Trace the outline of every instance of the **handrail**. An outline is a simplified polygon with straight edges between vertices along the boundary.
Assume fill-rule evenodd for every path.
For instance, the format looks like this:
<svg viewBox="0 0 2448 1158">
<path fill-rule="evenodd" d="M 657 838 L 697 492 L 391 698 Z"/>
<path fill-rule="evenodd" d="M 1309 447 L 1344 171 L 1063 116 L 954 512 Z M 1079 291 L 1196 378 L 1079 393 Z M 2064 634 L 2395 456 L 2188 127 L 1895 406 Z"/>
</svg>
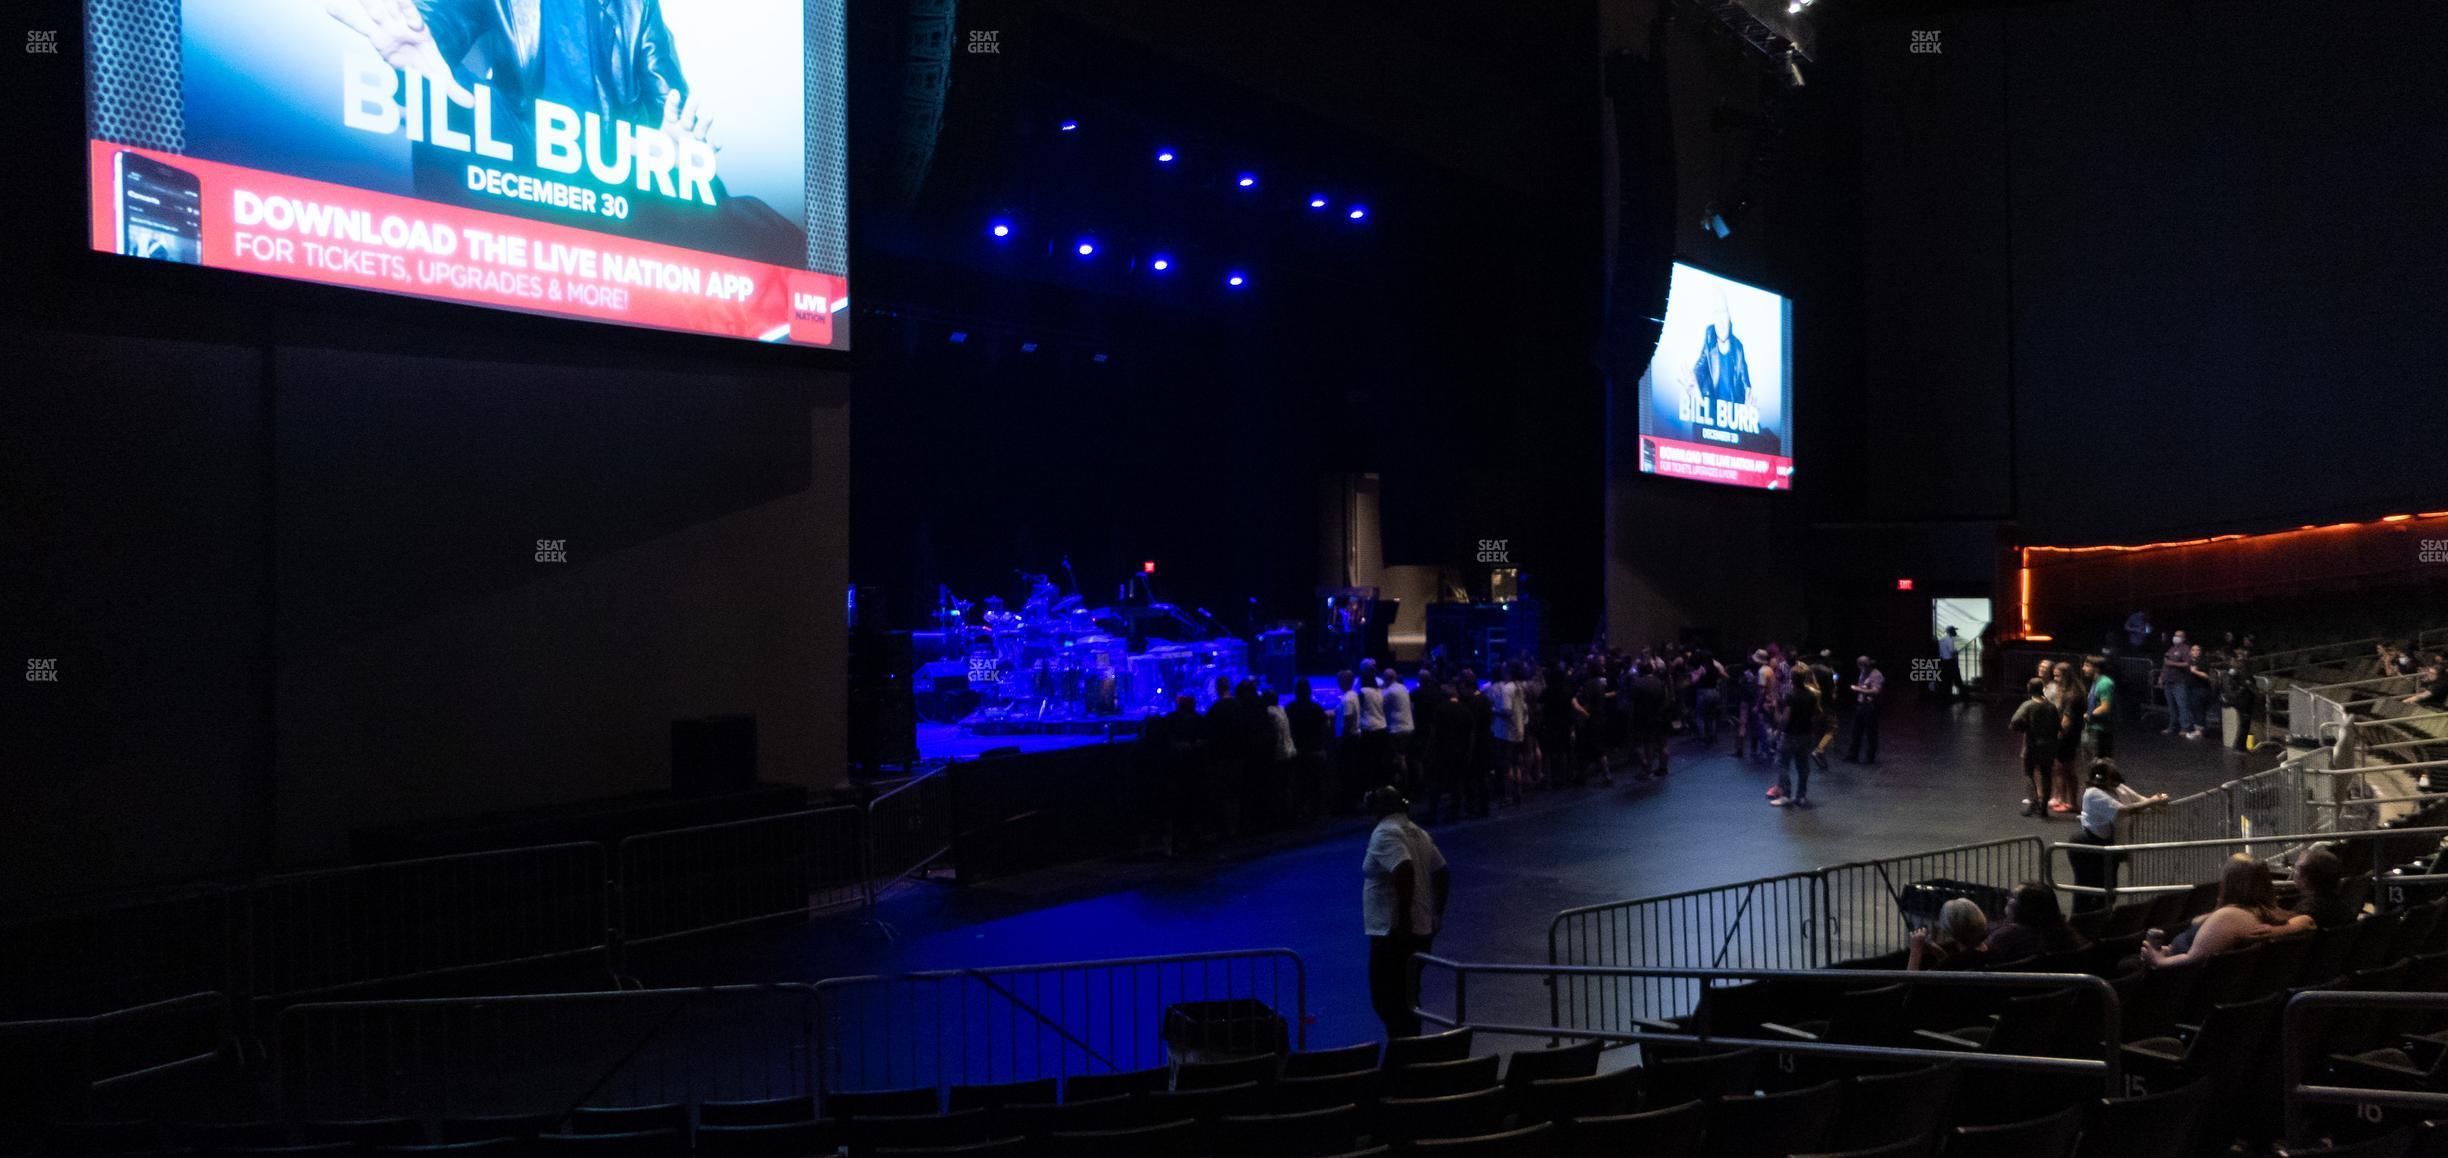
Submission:
<svg viewBox="0 0 2448 1158">
<path fill-rule="evenodd" d="M 1422 953 L 1411 961 L 1412 1012 L 1426 1022 L 1493 1034 L 1638 1043 L 1648 1042 L 1761 1048 L 1767 1051 L 1892 1060 L 1948 1061 L 1989 1068 L 2100 1074 L 2110 1097 L 2121 1092 L 2121 1006 L 2113 985 L 2091 974 L 1876 970 L 1794 970 L 1580 966 L 1464 962 Z M 1613 1031 L 1561 1026 L 1522 1026 L 1470 1020 L 1467 1015 L 1467 978 L 1474 973 L 1495 976 L 1578 977 L 1709 981 L 1728 980 L 1822 981 L 1834 985 L 1893 983 L 1944 987 L 2089 990 L 2098 997 L 2103 1057 L 2092 1059 L 1734 1037 L 1710 1033 L 1704 1018 L 1689 1034 L 1640 1029 Z M 1428 968 L 1446 969 L 1455 976 L 1456 997 L 1453 1017 L 1423 1007 L 1420 981 Z"/>
<path fill-rule="evenodd" d="M 2081 850 L 2098 853 L 2119 853 L 2293 842 L 2319 842 L 2435 835 L 2448 836 L 2448 827 L 2424 827 L 2419 828 L 2382 829 L 2300 834 L 2256 834 L 2250 837 L 2219 838 L 2130 844 L 2096 845 L 2062 842 L 2051 843 L 2051 850 Z"/>
<path fill-rule="evenodd" d="M 859 983 L 975 978 L 1065 970 L 1123 968 L 1239 959 L 1285 958 L 1294 962 L 1297 973 L 1305 976 L 1305 964 L 1297 952 L 1287 947 L 1270 947 L 1119 958 L 1065 961 L 978 968 L 959 968 L 884 974 L 868 974 L 826 978 L 815 983 L 816 989 L 842 987 Z"/>
<path fill-rule="evenodd" d="M 76 1043 L 75 1073 L 83 1079 L 85 1099 L 104 1087 L 137 1080 L 221 1057 L 235 1040 L 235 1027 L 229 995 L 216 990 L 198 992 L 91 1015 L 30 1019 L 0 1022 L 0 1038 L 19 1031 L 56 1031 L 73 1033 Z M 99 1031 L 115 1022 L 138 1019 L 188 1009 L 214 1015 L 209 1048 L 106 1075 L 97 1073 L 96 1038 Z M 72 1113 L 88 1107 L 58 1107 L 64 1113 Z"/>
<path fill-rule="evenodd" d="M 2423 1110 L 2448 1109 L 2448 1092 L 2307 1085 L 2303 1035 L 2314 1010 L 2325 1008 L 2448 1009 L 2448 993 L 2329 991 L 2305 991 L 2294 996 L 2284 1008 L 2282 1027 L 2283 1088 L 2286 1137 L 2292 1145 L 2307 1142 L 2305 1103 L 2364 1104 Z"/>
</svg>

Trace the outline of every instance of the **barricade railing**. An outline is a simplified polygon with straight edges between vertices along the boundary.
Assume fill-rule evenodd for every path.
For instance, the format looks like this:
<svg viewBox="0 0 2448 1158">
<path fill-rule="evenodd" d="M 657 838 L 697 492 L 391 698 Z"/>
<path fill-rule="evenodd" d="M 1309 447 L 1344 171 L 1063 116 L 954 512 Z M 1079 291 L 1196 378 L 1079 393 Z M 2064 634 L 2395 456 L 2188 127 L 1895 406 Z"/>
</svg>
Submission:
<svg viewBox="0 0 2448 1158">
<path fill-rule="evenodd" d="M 1714 888 L 1564 910 L 1550 921 L 1549 961 L 1554 964 L 1702 968 L 1806 969 L 1827 964 L 1820 951 L 1820 874 L 1808 871 Z M 1689 1007 L 1697 989 L 1687 978 L 1558 974 L 1550 987 L 1550 1020 L 1557 1025 L 1604 1028 L 1671 1016 Z"/>
<path fill-rule="evenodd" d="M 2047 879 L 2048 858 L 2042 839 L 2032 836 L 1975 843 L 1905 855 L 1820 868 L 1824 941 L 1822 965 L 1873 957 L 1905 950 L 1912 926 L 1907 917 L 1908 889 L 1926 882 L 1939 891 L 1921 915 L 1934 919 L 1936 905 L 1951 895 L 1973 896 L 1993 920 L 2001 914 L 2005 898 L 2019 884 Z"/>
<path fill-rule="evenodd" d="M 1549 961 L 1555 965 L 1663 969 L 1719 968 L 1810 969 L 1897 952 L 1906 948 L 1912 926 L 1906 911 L 1927 907 L 1926 919 L 1947 896 L 1974 896 L 1995 916 L 2014 886 L 2045 878 L 2048 860 L 2043 842 L 2036 836 L 1983 842 L 1876 860 L 1854 862 L 1708 889 L 1575 908 L 1558 913 L 1549 926 Z M 1637 1020 L 1672 1018 L 1688 1010 L 1698 991 L 1687 978 L 1558 974 L 1549 1001 L 1553 1023 L 1592 1029 L 1620 1029 Z M 1914 885 L 1932 889 L 1926 907 L 1912 893 Z"/>
<path fill-rule="evenodd" d="M 2188 888 L 2217 876 L 2142 876 L 2139 869 L 2182 862 L 2150 859 L 2141 854 L 2169 851 L 2212 850 L 2222 861 L 2238 851 L 2273 864 L 2287 865 L 2300 852 L 2316 844 L 2339 849 L 2351 875 L 2371 874 L 2392 864 L 2433 854 L 2448 837 L 2448 826 L 2335 832 L 2257 833 L 2251 836 L 2203 840 L 2119 844 L 2106 846 L 2061 842 L 2050 845 L 2050 875 L 2058 890 L 2080 896 L 2101 896 L 2111 905 L 2123 894 L 2152 894 Z M 2059 876 L 2055 870 L 2055 856 L 2063 852 L 2070 868 L 2074 857 L 2108 857 L 2120 867 L 2103 886 L 2063 883 L 2075 879 L 2071 872 Z"/>
<path fill-rule="evenodd" d="M 1170 1040 L 1228 1052 L 1263 1053 L 1305 1047 L 1308 1012 L 1304 964 L 1288 949 L 1254 950 L 829 979 L 816 984 L 821 1093 L 1015 1081 L 1166 1065 Z"/>
<path fill-rule="evenodd" d="M 2405 1089 L 2342 1087 L 2310 1083 L 2307 1064 L 2326 1060 L 2312 1057 L 2321 1038 L 2314 1024 L 2325 1015 L 2344 1010 L 2412 1011 L 2448 1009 L 2448 993 L 2358 992 L 2333 990 L 2302 992 L 2290 999 L 2285 1009 L 2281 1035 L 2286 1139 L 2292 1145 L 2307 1145 L 2312 1141 L 2309 1108 L 2312 1104 L 2349 1105 L 2358 1109 L 2399 1108 L 2420 1111 L 2448 1111 L 2448 1093 L 2429 1088 Z"/>
<path fill-rule="evenodd" d="M 870 908 L 890 887 L 923 871 L 951 853 L 955 812 L 951 797 L 952 783 L 948 765 L 922 774 L 872 798 L 865 804 L 864 874 Z"/>
<path fill-rule="evenodd" d="M 91 1016 L 0 1022 L 0 1056 L 16 1060 L 0 1064 L 8 1079 L 0 1093 L 0 1115 L 19 1120 L 72 1118 L 141 1112 L 146 1084 L 193 1068 L 230 1059 L 235 1047 L 235 1025 L 229 998 L 218 992 L 201 992 Z"/>
<path fill-rule="evenodd" d="M 117 904 L 18 918 L 0 929 L 0 1020 L 57 1019 L 93 1016 L 201 992 L 243 992 L 247 974 L 244 893 L 223 886 L 169 893 L 114 898 Z"/>
<path fill-rule="evenodd" d="M 1621 1044 L 1756 1048 L 1774 1053 L 1894 1062 L 1950 1062 L 1980 1068 L 2095 1075 L 2108 1096 L 2121 1095 L 2121 1006 L 2112 985 L 2088 974 L 1875 970 L 1684 969 L 1467 963 L 1430 955 L 1413 957 L 1413 1011 L 1425 1023 L 1448 1028 L 1467 1027 L 1479 1034 L 1590 1040 Z M 1675 980 L 1699 989 L 1721 982 L 1773 982 L 1797 985 L 1824 984 L 1832 991 L 1895 984 L 1920 987 L 2084 992 L 2098 1017 L 2097 1055 L 2061 1056 L 2007 1054 L 1939 1048 L 1847 1044 L 1782 1038 L 1751 1038 L 1717 1031 L 1701 1016 L 1680 1025 L 1653 1018 L 1612 1030 L 1579 1026 L 1514 1024 L 1471 1015 L 1472 1005 L 1486 1002 L 1484 981 L 1480 998 L 1472 996 L 1471 977 L 1532 979 L 1555 987 L 1572 978 L 1636 981 Z M 1451 1002 L 1432 1008 L 1428 998 L 1432 973 L 1452 976 Z"/>
<path fill-rule="evenodd" d="M 812 910 L 863 902 L 867 896 L 861 837 L 864 809 L 845 805 L 627 837 L 617 845 L 617 928 L 624 947 L 808 913 Z"/>
<path fill-rule="evenodd" d="M 610 947 L 611 916 L 607 911 L 605 849 L 597 843 L 573 843 L 440 857 L 289 875 L 261 880 L 247 890 L 252 966 L 248 996 L 262 1002 L 480 968 L 603 953 Z"/>
<path fill-rule="evenodd" d="M 537 1106 L 632 1105 L 808 1096 L 815 1092 L 815 994 L 803 983 L 517 996 L 306 1003 L 288 1007 L 278 1017 L 274 1053 L 279 1100 L 285 1113 L 297 1120 L 461 1116 L 534 1111 Z"/>
</svg>

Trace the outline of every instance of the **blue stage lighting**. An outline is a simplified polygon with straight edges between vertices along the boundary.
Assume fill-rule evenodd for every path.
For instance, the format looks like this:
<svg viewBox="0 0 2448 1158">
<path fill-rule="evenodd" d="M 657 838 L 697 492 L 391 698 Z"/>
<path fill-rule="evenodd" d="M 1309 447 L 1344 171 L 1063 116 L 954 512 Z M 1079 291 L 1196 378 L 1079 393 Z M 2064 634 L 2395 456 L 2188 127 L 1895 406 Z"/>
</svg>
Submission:
<svg viewBox="0 0 2448 1158">
<path fill-rule="evenodd" d="M 1237 185 L 1242 188 L 1253 188 L 1257 183 L 1257 179 L 1253 173 L 1241 173 L 1237 179 Z"/>
<path fill-rule="evenodd" d="M 1169 257 L 1160 254 L 1153 257 L 1150 263 L 1151 268 L 1158 272 L 1164 272 L 1170 269 L 1171 265 Z"/>
<path fill-rule="evenodd" d="M 1347 215 L 1349 219 L 1355 221 L 1364 219 L 1368 213 L 1364 205 L 1355 204 L 1350 207 Z"/>
<path fill-rule="evenodd" d="M 999 239 L 1008 238 L 1012 231 L 1010 223 L 1002 221 L 996 221 L 990 227 L 990 232 L 992 236 Z"/>
<path fill-rule="evenodd" d="M 1322 195 L 1317 195 L 1313 194 L 1308 201 L 1308 207 L 1314 210 L 1326 208 L 1329 203 L 1327 198 Z"/>
<path fill-rule="evenodd" d="M 1242 272 L 1234 271 L 1227 276 L 1226 284 L 1231 287 L 1238 288 L 1244 286 L 1246 278 Z"/>
<path fill-rule="evenodd" d="M 1076 252 L 1081 257 L 1089 257 L 1095 253 L 1096 247 L 1091 239 L 1083 239 L 1076 245 Z"/>
<path fill-rule="evenodd" d="M 949 334 L 949 341 L 954 344 L 962 344 L 966 342 L 969 336 L 966 331 L 956 330 Z"/>
<path fill-rule="evenodd" d="M 1039 349 L 1038 344 L 1034 342 L 1024 342 L 1020 347 L 1021 352 L 1026 353 L 1034 353 Z"/>
<path fill-rule="evenodd" d="M 1169 148 L 1162 148 L 1156 153 L 1155 158 L 1158 162 L 1168 164 L 1173 162 L 1176 158 L 1175 152 Z"/>
<path fill-rule="evenodd" d="M 1063 132 L 1073 132 L 1079 127 L 1079 123 L 1075 120 L 1070 120 L 1066 119 L 1059 124 L 1059 130 Z"/>
</svg>

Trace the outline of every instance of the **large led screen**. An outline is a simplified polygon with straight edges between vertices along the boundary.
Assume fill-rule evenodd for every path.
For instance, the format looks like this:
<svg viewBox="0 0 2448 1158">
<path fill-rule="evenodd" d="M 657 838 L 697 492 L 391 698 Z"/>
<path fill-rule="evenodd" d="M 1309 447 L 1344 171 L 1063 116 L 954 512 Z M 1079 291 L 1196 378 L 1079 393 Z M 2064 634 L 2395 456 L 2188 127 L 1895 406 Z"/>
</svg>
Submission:
<svg viewBox="0 0 2448 1158">
<path fill-rule="evenodd" d="M 1674 266 L 1660 340 L 1640 383 L 1640 470 L 1645 473 L 1763 489 L 1792 488 L 1791 302 L 1778 294 L 1678 262 Z"/>
<path fill-rule="evenodd" d="M 545 314 L 712 335 L 847 348 L 844 0 L 87 0 L 91 243 L 105 252 Z"/>
</svg>

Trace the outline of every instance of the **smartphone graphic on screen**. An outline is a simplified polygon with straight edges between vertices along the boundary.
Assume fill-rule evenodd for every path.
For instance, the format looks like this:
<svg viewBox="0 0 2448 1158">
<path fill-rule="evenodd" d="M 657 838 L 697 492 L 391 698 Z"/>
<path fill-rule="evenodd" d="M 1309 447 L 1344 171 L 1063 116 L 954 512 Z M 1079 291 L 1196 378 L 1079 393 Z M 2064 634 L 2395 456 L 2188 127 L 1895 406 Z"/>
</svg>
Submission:
<svg viewBox="0 0 2448 1158">
<path fill-rule="evenodd" d="M 121 254 L 191 264 L 200 264 L 202 199 L 199 178 L 194 174 L 138 154 L 122 151 L 116 155 L 115 164 L 119 198 L 118 247 Z"/>
</svg>

